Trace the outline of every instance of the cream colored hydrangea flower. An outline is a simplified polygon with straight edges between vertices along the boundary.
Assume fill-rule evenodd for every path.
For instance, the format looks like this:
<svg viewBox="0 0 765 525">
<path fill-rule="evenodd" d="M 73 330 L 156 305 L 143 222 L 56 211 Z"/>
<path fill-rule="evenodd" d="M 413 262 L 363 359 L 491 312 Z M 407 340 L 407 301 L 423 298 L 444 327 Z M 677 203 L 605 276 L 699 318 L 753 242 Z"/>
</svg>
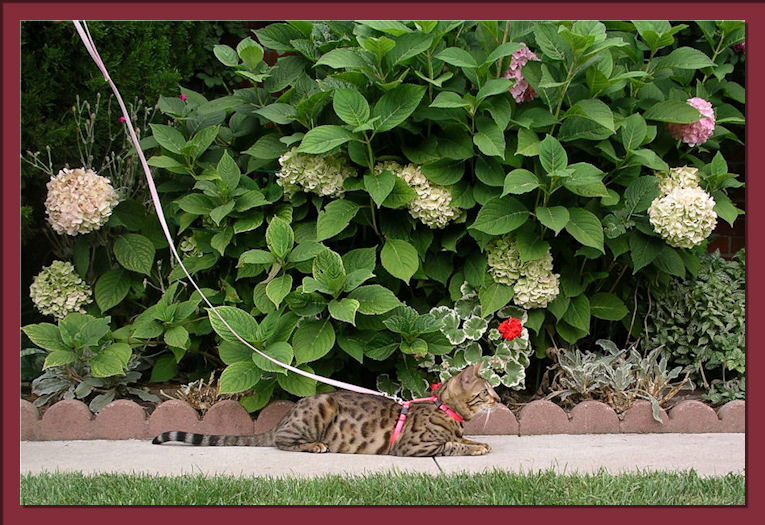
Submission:
<svg viewBox="0 0 765 525">
<path fill-rule="evenodd" d="M 526 277 L 541 278 L 545 277 L 553 271 L 553 259 L 549 247 L 548 250 L 543 257 L 533 260 L 525 262 L 522 267 L 522 272 Z"/>
<path fill-rule="evenodd" d="M 714 210 L 715 203 L 713 198 L 700 187 L 676 187 L 670 193 L 653 201 L 648 211 L 650 221 L 655 231 L 671 246 L 682 248 L 690 248 L 699 244 L 710 235 L 716 225 L 717 214 Z"/>
<path fill-rule="evenodd" d="M 659 185 L 660 189 L 665 195 L 670 193 L 675 189 L 679 187 L 698 187 L 700 180 L 698 169 L 693 167 L 685 166 L 680 167 L 671 168 L 669 172 L 663 171 L 656 171 L 656 176 L 659 180 Z"/>
<path fill-rule="evenodd" d="M 34 279 L 30 287 L 30 297 L 37 308 L 41 313 L 61 319 L 71 312 L 85 313 L 83 306 L 92 302 L 92 293 L 89 286 L 76 274 L 72 263 L 61 261 L 55 261 L 49 266 L 44 268 Z"/>
<path fill-rule="evenodd" d="M 119 196 L 107 178 L 97 175 L 93 170 L 83 168 L 71 170 L 64 168 L 47 183 L 48 194 L 45 203 L 48 220 L 54 230 L 60 234 L 75 235 L 95 231 L 105 224 L 119 200 Z"/>
<path fill-rule="evenodd" d="M 559 275 L 550 272 L 538 277 L 522 277 L 514 284 L 514 295 L 513 300 L 514 304 L 526 309 L 539 308 L 545 307 L 559 295 Z"/>
<path fill-rule="evenodd" d="M 285 195 L 289 197 L 298 191 L 311 192 L 323 196 L 341 197 L 343 193 L 343 183 L 346 177 L 355 176 L 356 172 L 348 163 L 346 158 L 340 152 L 324 155 L 315 155 L 298 153 L 294 147 L 279 158 L 279 162 L 282 169 L 277 173 L 277 183 L 283 187 Z"/>
<path fill-rule="evenodd" d="M 520 254 L 511 234 L 505 235 L 490 242 L 486 247 L 487 259 L 490 274 L 496 282 L 514 287 L 513 303 L 527 309 L 544 307 L 559 294 L 559 275 L 553 272 L 553 259 L 549 248 L 543 257 L 531 261 L 521 262 Z"/>
<path fill-rule="evenodd" d="M 451 206 L 452 197 L 450 192 L 447 188 L 431 183 L 417 166 L 410 164 L 404 166 L 392 161 L 386 161 L 376 165 L 374 169 L 376 176 L 388 169 L 402 179 L 416 192 L 417 196 L 407 204 L 411 216 L 431 228 L 441 229 L 460 216 L 460 209 Z"/>
<path fill-rule="evenodd" d="M 490 242 L 486 248 L 487 258 L 490 274 L 496 282 L 512 286 L 521 276 L 521 265 L 520 254 L 515 243 L 512 240 L 510 236 L 506 235 L 497 238 Z"/>
</svg>

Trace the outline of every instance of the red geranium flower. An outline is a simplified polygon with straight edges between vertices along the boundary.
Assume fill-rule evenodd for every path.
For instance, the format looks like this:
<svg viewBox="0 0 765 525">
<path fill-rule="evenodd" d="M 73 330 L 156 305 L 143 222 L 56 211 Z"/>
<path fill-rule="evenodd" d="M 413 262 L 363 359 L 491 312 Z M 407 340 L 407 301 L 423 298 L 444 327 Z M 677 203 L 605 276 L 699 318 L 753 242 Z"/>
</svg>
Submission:
<svg viewBox="0 0 765 525">
<path fill-rule="evenodd" d="M 510 318 L 499 324 L 498 329 L 505 340 L 511 340 L 521 335 L 523 326 L 520 320 L 515 318 Z"/>
</svg>

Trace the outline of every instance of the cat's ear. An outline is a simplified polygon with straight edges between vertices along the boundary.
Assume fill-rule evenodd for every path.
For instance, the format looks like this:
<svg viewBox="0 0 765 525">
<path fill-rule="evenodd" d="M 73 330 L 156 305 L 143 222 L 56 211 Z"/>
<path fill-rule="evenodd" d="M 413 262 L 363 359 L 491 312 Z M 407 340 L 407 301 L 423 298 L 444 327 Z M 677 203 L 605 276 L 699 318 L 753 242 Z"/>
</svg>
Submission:
<svg viewBox="0 0 765 525">
<path fill-rule="evenodd" d="M 475 365 L 471 365 L 464 369 L 460 374 L 461 378 L 461 382 L 466 385 L 472 383 L 479 377 L 478 372 L 479 372 L 480 362 Z"/>
</svg>

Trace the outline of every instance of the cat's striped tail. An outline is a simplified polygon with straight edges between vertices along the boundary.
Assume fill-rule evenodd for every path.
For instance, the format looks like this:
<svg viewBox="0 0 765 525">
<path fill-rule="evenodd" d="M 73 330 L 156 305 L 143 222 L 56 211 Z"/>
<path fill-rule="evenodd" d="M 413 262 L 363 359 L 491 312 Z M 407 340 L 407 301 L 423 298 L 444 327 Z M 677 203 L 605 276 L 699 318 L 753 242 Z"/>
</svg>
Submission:
<svg viewBox="0 0 765 525">
<path fill-rule="evenodd" d="M 199 434 L 180 431 L 171 431 L 165 432 L 157 436 L 152 440 L 152 444 L 160 445 L 167 442 L 180 442 L 197 446 L 274 446 L 273 429 L 271 431 L 259 434 L 239 436 L 215 435 Z"/>
</svg>

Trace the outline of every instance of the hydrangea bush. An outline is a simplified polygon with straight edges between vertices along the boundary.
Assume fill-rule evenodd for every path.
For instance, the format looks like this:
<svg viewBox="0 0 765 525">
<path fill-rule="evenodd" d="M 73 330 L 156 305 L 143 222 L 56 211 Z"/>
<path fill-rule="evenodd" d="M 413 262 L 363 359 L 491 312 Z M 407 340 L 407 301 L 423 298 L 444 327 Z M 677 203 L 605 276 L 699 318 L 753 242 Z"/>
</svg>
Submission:
<svg viewBox="0 0 765 525">
<path fill-rule="evenodd" d="M 167 119 L 142 140 L 184 262 L 218 310 L 244 338 L 268 354 L 302 369 L 369 386 L 381 385 L 419 395 L 445 371 L 482 358 L 494 383 L 522 389 L 527 366 L 549 348 L 614 336 L 640 337 L 640 323 L 633 323 L 636 283 L 695 274 L 715 217 L 732 224 L 739 214 L 726 192 L 743 184 L 729 171 L 721 145 L 740 142 L 744 122 L 743 57 L 731 48 L 744 40 L 743 21 L 672 24 L 668 22 L 398 21 L 294 21 L 270 24 L 234 46 L 216 45 L 214 55 L 240 79 L 228 96 L 212 99 L 182 86 L 178 97 L 160 97 L 158 107 Z M 193 380 L 221 368 L 220 392 L 243 393 L 243 406 L 256 411 L 274 396 L 307 396 L 327 387 L 277 367 L 245 346 L 200 305 L 200 295 L 181 283 L 185 275 L 170 257 L 151 213 L 137 197 L 117 204 L 106 226 L 115 238 L 113 254 L 96 252 L 83 273 L 95 287 L 93 313 L 108 313 L 131 348 L 153 365 L 149 377 L 160 382 L 184 374 Z M 506 315 L 508 307 L 522 323 L 521 333 L 510 341 Z M 262 60 L 266 48 L 280 55 L 271 66 Z M 667 221 L 685 217 L 681 231 L 671 231 Z M 667 178 L 677 173 L 676 188 L 667 188 Z"/>
</svg>

